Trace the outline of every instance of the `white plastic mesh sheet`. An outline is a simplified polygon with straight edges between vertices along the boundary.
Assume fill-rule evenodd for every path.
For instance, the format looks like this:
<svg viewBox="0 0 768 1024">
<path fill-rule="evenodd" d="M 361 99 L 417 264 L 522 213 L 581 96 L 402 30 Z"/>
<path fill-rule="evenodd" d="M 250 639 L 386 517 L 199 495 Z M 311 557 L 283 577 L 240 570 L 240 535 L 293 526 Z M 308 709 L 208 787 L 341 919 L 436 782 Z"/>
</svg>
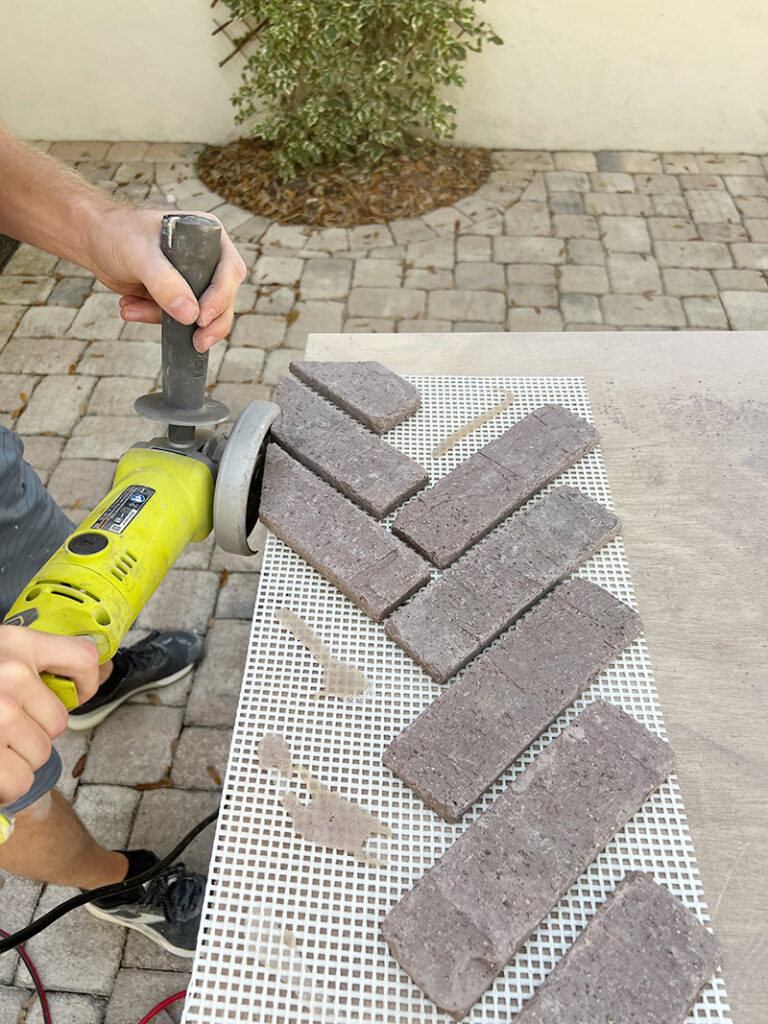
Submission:
<svg viewBox="0 0 768 1024">
<path fill-rule="evenodd" d="M 435 1024 L 449 1021 L 401 970 L 381 936 L 379 924 L 391 907 L 562 728 L 595 697 L 613 701 L 662 737 L 665 732 L 644 638 L 637 639 L 495 784 L 457 826 L 442 821 L 380 764 L 384 747 L 442 691 L 376 625 L 281 542 L 268 538 L 210 872 L 206 908 L 183 1019 L 186 1024 L 237 1022 L 347 1024 Z M 465 1019 L 473 1024 L 500 1024 L 511 1020 L 629 869 L 647 870 L 708 923 L 702 889 L 676 778 L 672 777 L 653 795 L 570 890 Z M 422 393 L 421 411 L 387 435 L 387 440 L 426 466 L 433 482 L 540 405 L 554 401 L 591 420 L 587 391 L 582 378 L 411 377 Z M 267 732 L 283 734 L 295 761 L 328 787 L 364 807 L 391 828 L 392 836 L 368 841 L 365 849 L 385 862 L 383 867 L 369 866 L 344 853 L 312 844 L 296 836 L 280 800 L 288 788 L 306 800 L 306 786 L 259 766 L 255 747 Z M 318 698 L 320 665 L 273 617 L 280 608 L 291 608 L 313 629 L 334 656 L 361 669 L 371 683 L 366 695 L 355 698 Z M 620 537 L 577 571 L 634 607 L 636 603 Z M 612 508 L 600 450 L 595 450 L 559 478 Z M 688 1022 L 730 1022 L 724 986 L 719 975 L 704 989 Z M 440 440 L 498 403 L 509 389 L 515 402 L 436 460 L 429 455 Z"/>
</svg>

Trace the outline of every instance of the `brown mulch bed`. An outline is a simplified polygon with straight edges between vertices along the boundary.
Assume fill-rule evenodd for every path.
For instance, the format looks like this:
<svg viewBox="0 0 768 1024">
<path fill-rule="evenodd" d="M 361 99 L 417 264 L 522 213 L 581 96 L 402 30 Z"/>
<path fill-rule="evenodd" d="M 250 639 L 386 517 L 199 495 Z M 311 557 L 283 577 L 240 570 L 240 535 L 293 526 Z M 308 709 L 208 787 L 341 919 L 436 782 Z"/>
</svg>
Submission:
<svg viewBox="0 0 768 1024">
<path fill-rule="evenodd" d="M 311 168 L 301 177 L 282 183 L 277 182 L 270 160 L 271 148 L 255 140 L 242 139 L 222 147 L 208 147 L 197 160 L 200 179 L 211 189 L 238 206 L 285 224 L 306 224 L 318 227 L 345 227 L 408 218 L 448 205 L 474 192 L 487 180 L 491 171 L 490 150 L 433 146 L 416 159 L 399 154 L 373 170 L 365 170 L 353 164 Z"/>
</svg>

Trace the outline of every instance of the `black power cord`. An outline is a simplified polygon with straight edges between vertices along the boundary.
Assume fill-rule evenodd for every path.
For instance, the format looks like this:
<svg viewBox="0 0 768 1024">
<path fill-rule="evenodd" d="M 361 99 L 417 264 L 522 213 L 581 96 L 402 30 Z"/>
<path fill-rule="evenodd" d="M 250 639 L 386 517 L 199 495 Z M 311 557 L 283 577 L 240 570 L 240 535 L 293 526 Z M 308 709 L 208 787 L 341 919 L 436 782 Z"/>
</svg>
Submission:
<svg viewBox="0 0 768 1024">
<path fill-rule="evenodd" d="M 25 928 L 18 931 L 0 941 L 0 954 L 7 952 L 36 935 L 67 913 L 96 899 L 133 891 L 157 875 L 161 870 L 170 865 L 201 831 L 217 818 L 219 812 L 218 808 L 189 831 L 172 851 L 151 868 L 141 874 L 127 878 L 120 882 L 85 891 L 61 904 Z"/>
</svg>

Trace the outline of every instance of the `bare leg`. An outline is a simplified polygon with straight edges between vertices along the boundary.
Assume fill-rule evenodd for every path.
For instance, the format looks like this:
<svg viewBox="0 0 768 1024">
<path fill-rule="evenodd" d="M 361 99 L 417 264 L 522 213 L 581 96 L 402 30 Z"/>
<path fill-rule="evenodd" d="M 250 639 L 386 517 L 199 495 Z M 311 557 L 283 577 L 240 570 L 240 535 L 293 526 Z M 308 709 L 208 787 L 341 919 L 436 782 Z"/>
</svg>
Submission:
<svg viewBox="0 0 768 1024">
<path fill-rule="evenodd" d="M 19 812 L 15 817 L 14 831 L 10 839 L 0 846 L 0 868 L 10 873 L 39 881 L 88 889 L 121 881 L 127 876 L 128 860 L 122 854 L 108 850 L 96 843 L 86 830 L 69 803 L 61 794 L 54 790 L 31 806 Z"/>
</svg>

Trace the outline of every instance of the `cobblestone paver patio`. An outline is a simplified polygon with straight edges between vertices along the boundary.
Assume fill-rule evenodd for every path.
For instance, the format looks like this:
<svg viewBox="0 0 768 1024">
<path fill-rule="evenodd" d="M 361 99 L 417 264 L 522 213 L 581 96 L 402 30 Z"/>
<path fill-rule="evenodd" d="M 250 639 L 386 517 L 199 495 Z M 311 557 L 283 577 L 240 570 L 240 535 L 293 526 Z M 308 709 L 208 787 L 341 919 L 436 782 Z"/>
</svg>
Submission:
<svg viewBox="0 0 768 1024">
<path fill-rule="evenodd" d="M 41 145 L 99 185 L 134 202 L 216 213 L 235 240 L 249 268 L 231 337 L 210 353 L 210 392 L 237 412 L 253 398 L 269 398 L 279 374 L 301 355 L 310 332 L 639 330 L 646 329 L 766 329 L 768 325 L 768 157 L 733 154 L 496 152 L 491 180 L 468 199 L 410 220 L 348 229 L 284 227 L 224 202 L 195 177 L 195 144 L 63 142 Z M 148 845 L 163 853 L 216 804 L 242 675 L 260 561 L 225 555 L 209 540 L 186 551 L 138 620 L 138 629 L 184 626 L 207 631 L 207 656 L 193 676 L 123 707 L 91 734 L 67 734 L 59 744 L 66 765 L 61 787 L 99 840 L 114 847 Z M 134 442 L 153 436 L 153 426 L 133 412 L 133 400 L 159 382 L 160 327 L 122 323 L 116 299 L 83 269 L 22 245 L 0 275 L 0 421 L 23 436 L 28 458 L 73 520 L 79 521 L 108 490 L 116 459 Z M 55 1024 L 136 1024 L 158 1000 L 185 987 L 190 964 L 79 910 L 29 942 L 28 949 L 49 991 Z M 71 893 L 5 877 L 0 927 L 15 931 Z M 0 1020 L 15 1020 L 32 987 L 24 967 L 8 954 L 0 962 Z M 186 862 L 205 871 L 212 835 L 212 829 L 191 847 Z M 161 1024 L 181 1019 L 179 1002 L 155 1018 Z M 40 1007 L 27 1011 L 26 1024 L 41 1024 Z M 169 788 L 136 788 L 171 778 Z"/>
</svg>

